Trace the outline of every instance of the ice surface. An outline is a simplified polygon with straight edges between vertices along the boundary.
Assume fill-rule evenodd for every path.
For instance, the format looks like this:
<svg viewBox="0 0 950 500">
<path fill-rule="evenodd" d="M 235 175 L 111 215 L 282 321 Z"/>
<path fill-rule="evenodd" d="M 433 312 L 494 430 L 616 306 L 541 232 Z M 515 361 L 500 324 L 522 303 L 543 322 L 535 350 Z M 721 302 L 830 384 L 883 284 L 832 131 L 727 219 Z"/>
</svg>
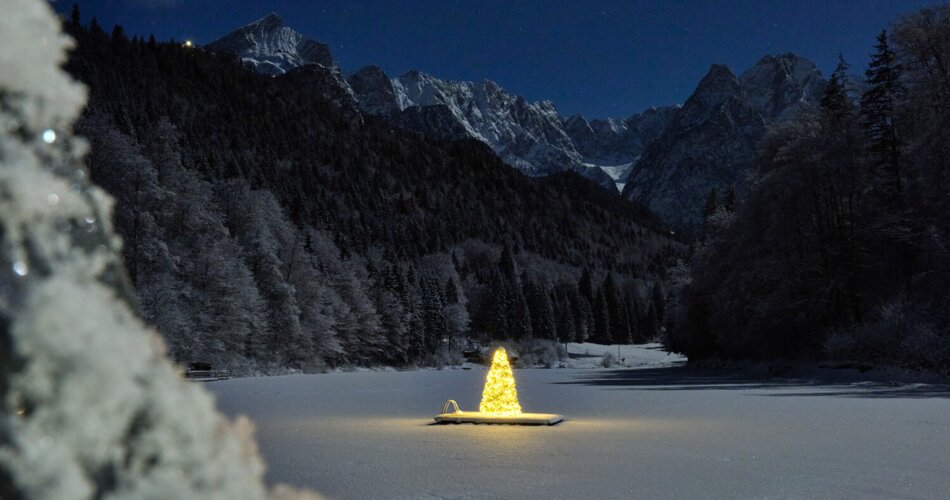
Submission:
<svg viewBox="0 0 950 500">
<path fill-rule="evenodd" d="M 339 498 L 942 498 L 950 487 L 950 386 L 837 382 L 833 384 L 804 380 L 770 381 L 672 366 L 619 370 L 515 370 L 524 411 L 562 413 L 568 420 L 554 427 L 463 425 L 429 425 L 445 399 L 456 399 L 463 409 L 477 409 L 485 370 L 344 373 L 230 380 L 208 384 L 225 413 L 248 413 L 257 423 L 260 449 L 269 464 L 267 480 L 313 487 Z"/>
</svg>

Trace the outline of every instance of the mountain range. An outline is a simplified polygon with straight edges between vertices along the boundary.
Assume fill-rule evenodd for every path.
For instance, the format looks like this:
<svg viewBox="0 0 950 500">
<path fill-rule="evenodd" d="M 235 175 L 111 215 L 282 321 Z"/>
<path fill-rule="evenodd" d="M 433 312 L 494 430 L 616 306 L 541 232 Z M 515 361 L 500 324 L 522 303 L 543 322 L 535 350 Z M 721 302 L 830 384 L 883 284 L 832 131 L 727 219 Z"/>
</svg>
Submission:
<svg viewBox="0 0 950 500">
<path fill-rule="evenodd" d="M 801 110 L 815 105 L 825 81 L 813 62 L 793 54 L 766 56 L 738 77 L 724 65 L 713 65 L 684 105 L 654 107 L 627 117 L 589 120 L 580 115 L 563 117 L 551 101 L 531 102 L 490 80 L 475 82 L 445 80 L 414 70 L 392 78 L 377 66 L 367 66 L 345 76 L 326 45 L 307 38 L 285 25 L 279 15 L 272 13 L 205 46 L 209 51 L 233 53 L 252 69 L 267 75 L 302 79 L 358 121 L 364 115 L 376 116 L 399 128 L 442 139 L 475 138 L 487 144 L 507 164 L 530 176 L 540 176 L 566 170 L 577 171 L 604 186 L 621 190 L 625 198 L 644 204 L 674 227 L 689 230 L 701 223 L 701 208 L 710 190 L 735 189 L 740 196 L 745 191 L 757 144 L 769 123 L 789 118 Z"/>
</svg>

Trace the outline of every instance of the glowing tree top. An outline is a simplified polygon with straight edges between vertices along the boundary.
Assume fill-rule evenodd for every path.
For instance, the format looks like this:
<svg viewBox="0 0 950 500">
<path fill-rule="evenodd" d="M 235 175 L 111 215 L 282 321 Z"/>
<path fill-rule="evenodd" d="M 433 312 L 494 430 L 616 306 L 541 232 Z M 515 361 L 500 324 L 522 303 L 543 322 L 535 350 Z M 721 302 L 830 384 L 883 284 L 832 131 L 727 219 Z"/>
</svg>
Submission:
<svg viewBox="0 0 950 500">
<path fill-rule="evenodd" d="M 491 367 L 487 376 L 479 409 L 483 414 L 498 416 L 517 416 L 521 414 L 521 408 L 518 399 L 516 384 L 505 348 L 498 348 L 494 353 Z"/>
</svg>

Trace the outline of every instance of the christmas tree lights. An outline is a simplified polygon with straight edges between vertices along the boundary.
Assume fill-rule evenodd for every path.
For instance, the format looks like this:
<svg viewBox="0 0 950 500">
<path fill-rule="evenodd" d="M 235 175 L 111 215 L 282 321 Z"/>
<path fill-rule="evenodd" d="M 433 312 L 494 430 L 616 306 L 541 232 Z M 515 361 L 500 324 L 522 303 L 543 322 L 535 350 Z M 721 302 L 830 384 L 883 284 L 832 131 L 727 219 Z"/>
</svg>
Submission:
<svg viewBox="0 0 950 500">
<path fill-rule="evenodd" d="M 500 346 L 494 353 L 491 367 L 486 378 L 479 410 L 482 414 L 497 416 L 516 416 L 521 414 L 521 408 L 518 398 L 515 379 L 509 362 L 506 350 Z"/>
</svg>

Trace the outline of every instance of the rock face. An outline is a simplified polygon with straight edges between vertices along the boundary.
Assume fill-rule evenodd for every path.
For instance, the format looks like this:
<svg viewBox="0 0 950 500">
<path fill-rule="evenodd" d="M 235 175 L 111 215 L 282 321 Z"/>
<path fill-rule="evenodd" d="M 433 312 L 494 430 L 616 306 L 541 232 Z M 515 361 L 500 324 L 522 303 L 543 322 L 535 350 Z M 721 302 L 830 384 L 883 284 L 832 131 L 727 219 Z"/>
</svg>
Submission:
<svg viewBox="0 0 950 500">
<path fill-rule="evenodd" d="M 621 190 L 632 166 L 648 145 L 658 138 L 670 123 L 679 106 L 652 108 L 624 119 L 602 119 L 587 121 L 582 115 L 574 115 L 564 121 L 565 130 L 571 138 L 578 152 L 582 155 L 585 165 L 598 167 L 613 178 Z"/>
<path fill-rule="evenodd" d="M 575 115 L 565 120 L 564 125 L 575 146 L 586 162 L 601 165 L 619 164 L 639 156 L 648 144 L 655 140 L 670 123 L 679 106 L 668 106 L 670 107 L 651 108 L 626 118 L 618 119 L 598 119 L 587 121 L 582 115 Z"/>
<path fill-rule="evenodd" d="M 790 53 L 776 56 L 765 56 L 754 66 L 742 74 L 739 78 L 740 85 L 751 103 L 762 116 L 768 120 L 785 119 L 790 117 L 804 106 L 812 106 L 818 102 L 825 83 L 820 72 L 813 62 Z"/>
<path fill-rule="evenodd" d="M 335 67 L 329 48 L 324 44 L 312 40 L 284 25 L 283 20 L 274 12 L 252 23 L 240 28 L 205 46 L 206 49 L 218 52 L 229 52 L 236 55 L 259 72 L 268 75 L 281 75 L 294 68 L 308 64 L 320 64 L 327 67 Z"/>
<path fill-rule="evenodd" d="M 816 105 L 824 83 L 817 68 L 809 61 L 791 54 L 768 56 L 737 78 L 726 66 L 713 65 L 685 104 L 676 111 L 670 124 L 656 140 L 647 146 L 643 154 L 631 170 L 623 193 L 626 198 L 642 202 L 674 226 L 688 231 L 700 225 L 702 207 L 709 192 L 714 189 L 721 193 L 733 186 L 741 196 L 747 186 L 749 174 L 754 165 L 757 144 L 762 137 L 768 123 L 789 118 L 802 110 Z"/>
<path fill-rule="evenodd" d="M 392 82 L 382 69 L 377 66 L 367 66 L 349 76 L 347 80 L 352 89 L 359 97 L 360 106 L 366 113 L 382 116 L 390 116 L 401 111 Z"/>
<path fill-rule="evenodd" d="M 448 140 L 458 140 L 472 137 L 469 130 L 460 122 L 447 105 L 432 105 L 430 106 L 412 106 L 401 111 L 397 111 L 387 116 L 390 123 L 398 128 L 437 138 Z"/>
<path fill-rule="evenodd" d="M 339 111 L 352 123 L 360 123 L 363 119 L 355 94 L 337 66 L 325 66 L 321 64 L 309 64 L 288 70 L 281 78 L 295 86 L 301 91 L 310 92 L 319 95 Z"/>
</svg>

